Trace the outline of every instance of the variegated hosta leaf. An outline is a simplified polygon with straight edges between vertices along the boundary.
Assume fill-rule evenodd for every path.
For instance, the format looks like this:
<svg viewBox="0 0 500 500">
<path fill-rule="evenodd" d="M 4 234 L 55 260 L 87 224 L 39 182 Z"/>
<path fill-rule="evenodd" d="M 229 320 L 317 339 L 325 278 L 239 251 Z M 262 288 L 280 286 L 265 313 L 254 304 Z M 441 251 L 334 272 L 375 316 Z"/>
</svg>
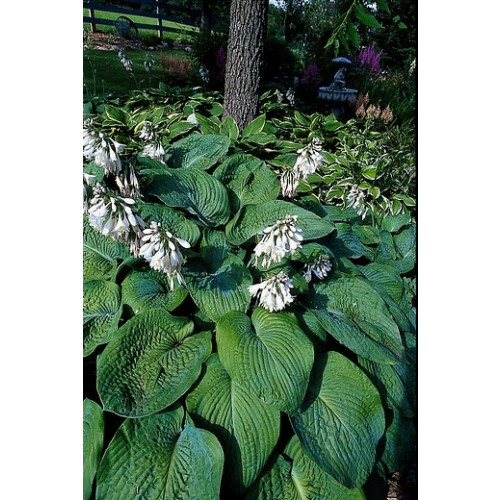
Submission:
<svg viewBox="0 0 500 500">
<path fill-rule="evenodd" d="M 238 311 L 245 312 L 250 305 L 251 297 L 248 291 L 248 286 L 252 284 L 252 276 L 243 261 L 234 255 L 228 255 L 219 269 L 214 273 L 209 273 L 202 271 L 194 271 L 192 265 L 187 265 L 183 274 L 186 286 L 193 300 L 203 313 L 215 322 L 229 311 Z"/>
<path fill-rule="evenodd" d="M 154 221 L 158 222 L 175 236 L 183 239 L 189 242 L 191 246 L 194 246 L 200 238 L 200 231 L 197 225 L 180 211 L 163 205 L 150 203 L 144 203 L 138 206 L 140 215 L 147 223 Z"/>
<path fill-rule="evenodd" d="M 224 458 L 222 447 L 214 435 L 207 431 L 194 427 L 188 415 L 183 426 L 184 410 L 176 404 L 172 409 L 140 419 L 127 419 L 117 431 L 105 453 L 97 474 L 97 500 L 130 500 L 138 498 L 149 500 L 163 500 L 167 499 L 184 500 L 198 499 L 219 500 Z"/>
<path fill-rule="evenodd" d="M 84 282 L 83 287 L 83 355 L 88 356 L 95 350 L 97 346 L 108 342 L 113 334 L 117 330 L 122 311 L 120 295 L 120 287 L 112 282 L 98 280 L 92 281 Z"/>
<path fill-rule="evenodd" d="M 206 170 L 212 166 L 227 153 L 230 143 L 229 137 L 223 135 L 201 134 L 192 134 L 172 144 L 168 152 L 171 155 L 167 162 L 169 166 L 176 168 L 187 168 L 194 167 Z"/>
<path fill-rule="evenodd" d="M 134 271 L 127 275 L 122 284 L 122 289 L 123 303 L 129 305 L 133 310 L 135 314 L 151 309 L 162 309 L 170 312 L 177 308 L 184 300 L 188 294 L 187 290 L 182 286 L 178 284 L 177 280 L 174 280 L 174 289 L 170 291 L 170 278 L 165 274 L 152 269 L 144 272 Z"/>
<path fill-rule="evenodd" d="M 84 281 L 103 279 L 107 279 L 112 276 L 116 269 L 118 260 L 123 260 L 130 257 L 130 252 L 127 246 L 101 234 L 90 226 L 85 216 L 83 222 L 83 277 Z"/>
<path fill-rule="evenodd" d="M 315 309 L 310 309 L 320 323 L 334 338 L 357 354 L 376 362 L 387 363 L 398 363 L 404 358 L 404 348 L 398 328 L 388 311 L 383 300 L 371 286 L 363 280 L 352 276 L 337 274 L 323 282 L 313 284 L 313 293 L 311 297 L 311 303 Z"/>
<path fill-rule="evenodd" d="M 290 414 L 295 412 L 304 398 L 314 358 L 313 345 L 301 329 L 294 315 L 290 313 L 271 313 L 261 308 L 255 308 L 251 320 L 245 313 L 231 312 L 222 317 L 217 323 L 216 334 L 218 351 L 220 360 L 232 379 L 254 393 L 266 403 L 275 406 L 282 411 Z"/>
<path fill-rule="evenodd" d="M 378 392 L 365 374 L 353 363 L 339 353 L 331 351 L 317 360 L 311 376 L 311 382 L 303 404 L 297 413 L 290 420 L 306 454 L 312 459 L 326 472 L 343 485 L 349 488 L 358 488 L 364 484 L 371 472 L 376 460 L 376 447 L 385 429 L 384 412 Z"/>
<path fill-rule="evenodd" d="M 225 482 L 234 491 L 241 492 L 249 486 L 258 476 L 276 444 L 280 433 L 280 414 L 277 409 L 267 405 L 244 387 L 231 379 L 219 360 L 217 354 L 213 354 L 206 362 L 206 370 L 200 382 L 188 395 L 186 401 L 188 411 L 197 425 L 207 429 L 215 434 L 223 446 L 226 459 Z"/>
<path fill-rule="evenodd" d="M 245 500 L 366 500 L 362 488 L 352 489 L 346 488 L 325 472 L 312 460 L 302 450 L 299 439 L 294 435 L 287 446 L 283 455 L 279 456 L 270 470 L 256 482 L 245 496 Z"/>
<path fill-rule="evenodd" d="M 272 200 L 267 202 L 259 204 L 253 204 L 244 206 L 228 224 L 226 227 L 226 233 L 228 241 L 235 245 L 240 245 L 261 232 L 267 227 L 275 224 L 277 220 L 282 220 L 288 215 L 296 215 L 298 218 L 295 226 L 301 229 L 304 240 L 318 239 L 330 233 L 335 228 L 332 224 L 313 213 L 299 207 L 292 203 L 279 200 Z"/>
<path fill-rule="evenodd" d="M 121 327 L 98 359 L 97 366 L 97 387 L 104 409 L 128 417 L 137 417 L 149 415 L 165 408 L 175 402 L 193 385 L 200 373 L 202 364 L 211 351 L 211 332 L 205 332 L 192 335 L 195 326 L 187 318 L 175 317 L 163 310 L 151 310 L 135 316 Z"/>
<path fill-rule="evenodd" d="M 197 217 L 204 224 L 210 227 L 214 227 L 224 224 L 228 221 L 230 214 L 229 200 L 227 190 L 216 178 L 197 168 L 181 169 L 171 169 L 164 167 L 161 171 L 156 169 L 143 173 L 144 179 L 144 189 L 146 193 L 159 199 L 166 205 L 170 207 L 184 209 Z"/>
<path fill-rule="evenodd" d="M 232 212 L 237 212 L 241 206 L 249 204 L 257 204 L 266 202 L 277 198 L 280 192 L 280 183 L 276 176 L 266 165 L 264 161 L 254 156 L 247 154 L 236 154 L 226 159 L 214 172 L 214 176 L 221 181 L 224 186 L 228 189 Z"/>
<path fill-rule="evenodd" d="M 100 461 L 104 438 L 104 418 L 102 409 L 98 404 L 91 400 L 85 399 L 83 403 L 83 499 L 87 500 L 91 497 L 94 478 Z"/>
</svg>

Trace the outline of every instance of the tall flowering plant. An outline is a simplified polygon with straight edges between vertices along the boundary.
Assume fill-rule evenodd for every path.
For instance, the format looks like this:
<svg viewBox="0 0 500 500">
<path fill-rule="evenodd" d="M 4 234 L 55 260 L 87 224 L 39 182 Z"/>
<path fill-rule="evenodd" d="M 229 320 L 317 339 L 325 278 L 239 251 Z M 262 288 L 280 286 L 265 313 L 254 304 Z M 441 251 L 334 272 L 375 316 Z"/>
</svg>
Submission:
<svg viewBox="0 0 500 500">
<path fill-rule="evenodd" d="M 357 63 L 360 68 L 368 73 L 377 77 L 381 74 L 382 70 L 380 63 L 381 58 L 384 50 L 377 51 L 375 43 L 374 42 L 367 47 L 363 48 L 360 52 L 357 59 Z"/>
</svg>

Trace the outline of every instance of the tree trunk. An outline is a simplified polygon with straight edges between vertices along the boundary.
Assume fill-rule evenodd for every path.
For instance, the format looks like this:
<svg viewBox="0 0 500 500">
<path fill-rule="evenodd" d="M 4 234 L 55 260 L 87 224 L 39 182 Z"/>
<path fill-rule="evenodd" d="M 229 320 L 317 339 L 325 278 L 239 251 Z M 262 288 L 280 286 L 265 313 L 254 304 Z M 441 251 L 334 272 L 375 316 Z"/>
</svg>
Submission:
<svg viewBox="0 0 500 500">
<path fill-rule="evenodd" d="M 230 21 L 224 93 L 224 116 L 231 115 L 241 129 L 256 117 L 258 111 L 260 78 L 260 73 L 263 57 L 264 36 L 267 24 L 268 0 L 232 0 L 230 10 Z"/>
</svg>

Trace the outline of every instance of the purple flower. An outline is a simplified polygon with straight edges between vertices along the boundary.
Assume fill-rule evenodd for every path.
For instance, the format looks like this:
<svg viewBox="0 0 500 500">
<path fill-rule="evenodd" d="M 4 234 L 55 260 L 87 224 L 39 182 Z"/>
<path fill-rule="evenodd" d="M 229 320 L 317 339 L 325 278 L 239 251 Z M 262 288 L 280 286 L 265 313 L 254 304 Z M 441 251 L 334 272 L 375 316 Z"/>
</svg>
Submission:
<svg viewBox="0 0 500 500">
<path fill-rule="evenodd" d="M 375 76 L 379 76 L 382 70 L 380 65 L 380 61 L 383 51 L 384 50 L 377 51 L 375 47 L 375 43 L 372 43 L 371 45 L 361 50 L 358 57 L 357 64 L 362 68 L 366 68 L 368 72 L 374 74 Z"/>
</svg>

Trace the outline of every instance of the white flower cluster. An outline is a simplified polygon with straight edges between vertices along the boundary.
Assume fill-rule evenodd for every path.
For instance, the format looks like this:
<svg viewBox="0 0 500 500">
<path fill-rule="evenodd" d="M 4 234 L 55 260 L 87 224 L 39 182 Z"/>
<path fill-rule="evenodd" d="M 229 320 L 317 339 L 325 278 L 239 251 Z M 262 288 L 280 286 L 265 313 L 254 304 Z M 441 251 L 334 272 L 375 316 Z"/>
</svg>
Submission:
<svg viewBox="0 0 500 500">
<path fill-rule="evenodd" d="M 286 254 L 295 252 L 301 245 L 303 238 L 301 234 L 302 230 L 296 227 L 297 216 L 293 216 L 287 215 L 284 220 L 279 220 L 272 226 L 266 227 L 263 232 L 264 234 L 262 238 L 255 247 L 254 252 L 257 259 L 263 255 L 262 266 L 268 267 L 273 263 L 277 263 L 281 261 Z"/>
<path fill-rule="evenodd" d="M 289 88 L 286 93 L 286 97 L 288 101 L 292 107 L 295 105 L 295 93 L 293 89 L 291 88 Z"/>
<path fill-rule="evenodd" d="M 91 226 L 98 230 L 104 235 L 109 235 L 114 239 L 133 247 L 137 242 L 137 238 L 142 236 L 142 229 L 145 225 L 144 221 L 138 215 L 134 214 L 132 208 L 135 203 L 133 199 L 116 195 L 100 184 L 96 184 L 93 189 L 93 197 L 90 202 L 88 210 L 88 219 Z"/>
<path fill-rule="evenodd" d="M 127 57 L 122 49 L 121 48 L 118 52 L 118 56 L 121 62 L 127 71 L 132 72 L 133 70 L 133 62 L 128 58 Z"/>
<path fill-rule="evenodd" d="M 277 100 L 278 103 L 282 103 L 284 95 L 283 94 L 279 89 L 275 89 L 274 94 L 276 96 Z"/>
<path fill-rule="evenodd" d="M 281 180 L 282 195 L 285 197 L 292 198 L 296 195 L 298 186 L 301 179 L 306 179 L 310 174 L 315 172 L 321 165 L 325 161 L 321 153 L 323 150 L 321 142 L 318 138 L 313 138 L 311 142 L 306 146 L 297 151 L 298 155 L 293 169 L 285 171 L 282 175 Z"/>
<path fill-rule="evenodd" d="M 175 275 L 181 284 L 181 277 L 180 272 L 183 261 L 183 256 L 179 249 L 179 245 L 185 248 L 190 248 L 190 244 L 186 241 L 180 238 L 174 236 L 159 223 L 153 221 L 148 228 L 144 229 L 139 255 L 145 258 L 153 269 L 164 272 L 169 276 L 171 289 L 173 289 L 173 278 Z"/>
<path fill-rule="evenodd" d="M 165 153 L 161 140 L 157 135 L 151 122 L 145 121 L 141 130 L 139 137 L 141 139 L 148 143 L 144 147 L 141 153 L 142 156 L 147 156 L 151 158 L 156 160 L 163 161 Z"/>
<path fill-rule="evenodd" d="M 116 176 L 115 180 L 120 193 L 124 196 L 135 198 L 140 198 L 141 196 L 139 182 L 134 169 L 132 165 L 128 163 L 125 168 L 120 174 Z"/>
<path fill-rule="evenodd" d="M 208 68 L 204 67 L 206 66 L 201 65 L 199 69 L 199 73 L 201 78 L 204 83 L 208 84 L 210 80 L 210 76 Z"/>
<path fill-rule="evenodd" d="M 257 304 L 270 312 L 280 311 L 293 302 L 294 297 L 291 295 L 290 290 L 293 286 L 289 277 L 283 272 L 280 273 L 261 283 L 249 286 L 248 289 L 251 295 L 257 298 Z"/>
<path fill-rule="evenodd" d="M 146 58 L 143 63 L 145 68 L 146 72 L 151 72 L 152 68 L 153 65 L 155 61 L 151 54 L 149 53 L 147 53 Z"/>
<path fill-rule="evenodd" d="M 357 185 L 353 185 L 350 190 L 349 194 L 347 196 L 347 207 L 351 207 L 357 210 L 357 214 L 364 219 L 367 213 L 367 209 L 364 205 L 364 200 L 365 194 Z"/>
<path fill-rule="evenodd" d="M 305 280 L 309 283 L 312 278 L 312 272 L 320 279 L 324 279 L 332 268 L 332 266 L 328 255 L 322 254 L 315 259 L 312 264 L 308 265 L 304 275 Z"/>
<path fill-rule="evenodd" d="M 92 197 L 93 187 L 96 183 L 95 181 L 96 177 L 95 175 L 88 174 L 84 172 L 83 175 L 83 213 L 88 215 L 89 210 L 90 206 L 89 204 Z"/>
<path fill-rule="evenodd" d="M 107 173 L 119 173 L 122 169 L 122 163 L 119 154 L 124 151 L 125 146 L 97 131 L 93 128 L 92 121 L 85 120 L 83 130 L 83 156 L 88 160 L 94 160 L 97 165 L 103 167 Z"/>
</svg>

